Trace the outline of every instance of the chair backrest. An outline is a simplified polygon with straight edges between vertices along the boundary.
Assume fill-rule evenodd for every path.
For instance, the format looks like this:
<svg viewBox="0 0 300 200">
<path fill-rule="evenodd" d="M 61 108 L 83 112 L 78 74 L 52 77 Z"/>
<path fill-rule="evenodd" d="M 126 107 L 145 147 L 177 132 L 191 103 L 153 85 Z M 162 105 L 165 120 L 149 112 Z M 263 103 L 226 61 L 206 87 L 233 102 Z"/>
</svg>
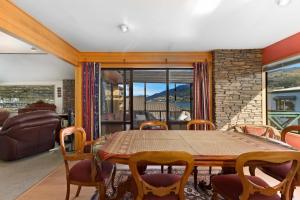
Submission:
<svg viewBox="0 0 300 200">
<path fill-rule="evenodd" d="M 129 161 L 129 166 L 137 186 L 138 192 L 137 199 L 139 200 L 143 199 L 144 195 L 151 193 L 156 196 L 162 197 L 171 193 L 178 195 L 180 200 L 184 200 L 184 187 L 187 182 L 190 175 L 193 169 L 194 163 L 192 155 L 185 152 L 179 151 L 166 151 L 162 152 L 156 151 L 149 151 L 147 152 L 141 152 L 131 155 Z M 145 182 L 142 178 L 138 171 L 137 164 L 141 162 L 147 164 L 154 164 L 167 165 L 171 164 L 176 165 L 176 164 L 185 165 L 185 170 L 180 180 L 169 186 L 165 187 L 156 187 Z"/>
<path fill-rule="evenodd" d="M 85 155 L 89 155 L 91 153 L 85 153 L 84 150 L 86 142 L 86 133 L 83 128 L 79 127 L 71 126 L 72 127 L 68 127 L 61 130 L 60 135 L 61 150 L 63 155 L 66 160 L 82 160 L 85 159 Z M 71 153 L 70 153 L 66 151 L 65 142 L 65 137 L 70 135 L 74 135 L 74 140 L 76 143 L 76 145 L 74 145 L 74 151 Z"/>
<path fill-rule="evenodd" d="M 273 127 L 268 125 L 246 124 L 238 124 L 229 128 L 229 130 L 232 129 L 235 131 L 248 134 L 260 136 L 265 136 L 270 138 L 279 139 L 280 135 L 279 131 Z"/>
<path fill-rule="evenodd" d="M 192 120 L 187 123 L 187 130 L 197 130 L 197 127 L 199 127 L 198 130 L 214 130 L 216 129 L 214 124 L 210 121 L 208 120 L 194 119 L 196 120 Z"/>
<path fill-rule="evenodd" d="M 240 155 L 237 159 L 236 165 L 236 169 L 237 173 L 241 180 L 243 188 L 243 192 L 240 196 L 240 200 L 248 200 L 251 195 L 255 193 L 259 193 L 266 196 L 271 196 L 275 195 L 280 191 L 282 194 L 282 200 L 289 200 L 289 191 L 293 180 L 296 174 L 299 169 L 300 163 L 300 152 L 292 151 L 287 151 L 285 152 L 279 151 L 277 152 L 255 152 L 247 153 Z M 244 171 L 244 166 L 251 165 L 257 166 L 261 166 L 275 164 L 281 164 L 287 162 L 292 162 L 292 167 L 288 174 L 283 181 L 274 186 L 263 187 L 253 183 L 245 176 Z"/>
<path fill-rule="evenodd" d="M 290 131 L 300 131 L 300 126 L 296 125 L 292 125 L 294 126 L 289 126 L 283 129 L 281 133 L 281 141 L 285 142 L 286 143 L 299 150 L 300 150 L 300 134 L 293 133 Z"/>
<path fill-rule="evenodd" d="M 83 128 L 73 126 L 62 129 L 60 133 L 60 139 L 61 151 L 63 155 L 65 164 L 67 178 L 68 178 L 69 172 L 69 166 L 68 161 L 89 160 L 91 160 L 91 175 L 92 183 L 93 181 L 94 183 L 97 172 L 96 171 L 96 165 L 93 154 L 91 153 L 85 153 L 84 151 L 86 143 L 86 133 Z M 72 153 L 66 151 L 65 142 L 65 137 L 70 135 L 74 135 L 74 140 L 76 144 L 74 148 L 74 152 L 70 152 Z"/>
<path fill-rule="evenodd" d="M 146 121 L 142 123 L 139 128 L 140 130 L 144 130 L 150 127 L 150 131 L 151 129 L 151 127 L 158 127 L 160 128 L 155 128 L 155 130 L 168 130 L 168 126 L 165 122 L 159 121 Z"/>
</svg>

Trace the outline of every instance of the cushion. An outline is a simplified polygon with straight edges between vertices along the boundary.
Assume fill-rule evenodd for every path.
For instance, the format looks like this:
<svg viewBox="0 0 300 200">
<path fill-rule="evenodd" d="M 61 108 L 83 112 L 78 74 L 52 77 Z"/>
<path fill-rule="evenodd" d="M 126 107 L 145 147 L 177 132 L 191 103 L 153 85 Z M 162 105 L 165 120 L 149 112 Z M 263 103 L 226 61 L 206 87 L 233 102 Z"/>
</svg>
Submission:
<svg viewBox="0 0 300 200">
<path fill-rule="evenodd" d="M 231 174 L 227 175 L 217 175 L 212 177 L 212 183 L 213 187 L 217 193 L 224 197 L 229 198 L 233 200 L 239 200 L 239 197 L 242 193 L 243 189 L 242 184 L 238 175 L 234 174 Z M 266 196 L 259 194 L 255 194 L 250 196 L 249 200 L 280 200 L 280 198 L 278 195 L 270 196 Z M 268 187 L 269 186 L 265 181 L 258 177 L 254 176 L 246 176 L 250 181 L 256 184 L 264 187 Z"/>
<path fill-rule="evenodd" d="M 266 132 L 266 128 L 264 127 L 258 127 L 250 126 L 246 126 L 245 125 L 244 130 L 245 133 L 254 135 L 261 136 Z"/>
<path fill-rule="evenodd" d="M 77 162 L 70 170 L 69 178 L 73 181 L 84 182 L 91 182 L 92 178 L 91 177 L 91 160 L 84 160 Z M 111 162 L 104 161 L 102 162 L 101 163 L 101 170 L 99 166 L 98 165 L 97 170 L 96 181 L 102 181 L 110 177 L 113 168 L 113 164 L 109 163 Z"/>
<path fill-rule="evenodd" d="M 274 165 L 266 166 L 260 168 L 263 172 L 280 181 L 282 181 L 286 177 L 288 173 L 291 168 L 292 164 L 292 162 L 287 163 L 278 165 Z"/>
<path fill-rule="evenodd" d="M 157 187 L 164 187 L 169 186 L 173 184 L 181 179 L 181 176 L 173 174 L 146 174 L 141 176 L 143 180 L 149 184 L 154 186 Z M 156 196 L 151 194 L 148 194 L 144 196 L 144 200 L 178 200 L 178 196 L 173 194 L 168 195 L 161 197 Z M 137 189 L 135 183 L 133 186 L 133 191 L 135 197 L 137 194 Z"/>
<path fill-rule="evenodd" d="M 300 134 L 288 133 L 287 133 L 285 137 L 286 143 L 299 150 L 300 150 Z"/>
</svg>

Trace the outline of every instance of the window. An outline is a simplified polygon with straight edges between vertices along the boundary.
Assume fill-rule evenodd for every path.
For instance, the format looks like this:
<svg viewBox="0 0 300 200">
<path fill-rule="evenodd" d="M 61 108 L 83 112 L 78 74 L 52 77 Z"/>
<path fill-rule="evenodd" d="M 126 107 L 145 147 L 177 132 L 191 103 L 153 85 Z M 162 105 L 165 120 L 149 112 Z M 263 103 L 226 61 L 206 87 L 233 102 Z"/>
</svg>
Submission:
<svg viewBox="0 0 300 200">
<path fill-rule="evenodd" d="M 149 120 L 157 120 L 166 121 L 171 129 L 176 127 L 176 129 L 185 128 L 184 122 L 191 119 L 192 95 L 193 69 L 126 69 L 120 70 L 106 69 L 102 69 L 102 81 L 101 91 L 102 97 L 101 106 L 102 110 L 101 112 L 102 134 L 109 134 L 118 131 L 130 129 L 138 129 L 140 124 L 144 121 Z"/>
<path fill-rule="evenodd" d="M 291 64 L 284 64 L 283 63 L 284 67 L 274 67 L 267 71 L 267 112 L 268 124 L 273 126 L 280 130 L 290 125 L 296 125 L 300 124 L 300 64 L 296 63 Z"/>
</svg>

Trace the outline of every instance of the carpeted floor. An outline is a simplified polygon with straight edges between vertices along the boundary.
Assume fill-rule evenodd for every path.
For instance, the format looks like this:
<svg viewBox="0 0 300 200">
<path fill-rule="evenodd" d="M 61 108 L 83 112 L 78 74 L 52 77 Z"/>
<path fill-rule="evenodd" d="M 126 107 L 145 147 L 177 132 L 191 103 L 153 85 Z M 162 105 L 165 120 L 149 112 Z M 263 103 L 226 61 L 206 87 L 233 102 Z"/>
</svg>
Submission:
<svg viewBox="0 0 300 200">
<path fill-rule="evenodd" d="M 58 167 L 62 165 L 63 161 L 60 150 L 57 151 L 47 152 L 29 157 L 15 161 L 8 162 L 0 161 L 0 200 L 13 200 L 17 198 L 21 194 L 37 183 Z"/>
</svg>

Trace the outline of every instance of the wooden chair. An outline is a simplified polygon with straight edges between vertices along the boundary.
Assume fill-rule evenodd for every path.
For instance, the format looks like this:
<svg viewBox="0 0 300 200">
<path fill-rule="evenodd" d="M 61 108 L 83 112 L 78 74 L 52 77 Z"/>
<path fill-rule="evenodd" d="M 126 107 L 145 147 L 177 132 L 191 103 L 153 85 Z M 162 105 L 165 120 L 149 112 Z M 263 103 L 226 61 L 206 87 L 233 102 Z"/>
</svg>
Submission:
<svg viewBox="0 0 300 200">
<path fill-rule="evenodd" d="M 146 121 L 142 123 L 139 128 L 141 130 L 168 130 L 168 126 L 165 122 L 159 121 Z M 139 165 L 139 172 L 142 174 L 146 171 L 147 165 Z M 163 174 L 164 170 L 164 166 L 162 165 L 161 165 L 161 171 Z M 172 169 L 171 170 L 171 166 L 168 167 L 168 172 L 170 173 Z"/>
<path fill-rule="evenodd" d="M 92 145 L 97 141 L 86 141 L 86 134 L 83 128 L 76 127 L 72 126 L 61 130 L 60 137 L 61 150 L 63 155 L 65 166 L 66 172 L 67 186 L 67 190 L 65 199 L 69 200 L 70 192 L 70 183 L 78 186 L 76 197 L 78 197 L 80 193 L 82 186 L 91 186 L 96 187 L 99 192 L 99 200 L 104 200 L 106 192 L 106 186 L 105 182 L 111 182 L 112 187 L 116 169 L 114 165 L 109 162 L 105 161 L 101 162 L 101 167 L 97 165 L 97 164 L 92 153 L 85 153 L 84 150 L 87 145 Z M 65 137 L 74 134 L 75 139 L 76 143 L 74 152 L 66 152 L 65 142 Z M 70 169 L 69 165 L 69 161 L 77 161 Z"/>
<path fill-rule="evenodd" d="M 142 123 L 139 128 L 141 130 L 168 130 L 168 126 L 165 122 L 159 121 L 146 121 Z"/>
<path fill-rule="evenodd" d="M 236 167 L 237 174 L 217 175 L 212 177 L 212 184 L 214 193 L 212 199 L 217 200 L 217 194 L 220 194 L 223 198 L 233 200 L 246 200 L 250 199 L 255 200 L 289 200 L 289 192 L 291 188 L 291 185 L 296 174 L 299 169 L 300 163 L 300 152 L 292 151 L 279 152 L 255 152 L 247 153 L 243 154 L 237 158 Z M 260 166 L 274 164 L 280 164 L 287 162 L 291 162 L 292 164 L 288 174 L 281 182 L 273 187 L 269 185 L 262 179 L 258 177 L 254 176 L 246 176 L 244 173 L 244 167 L 250 164 Z M 276 193 L 281 192 L 281 197 Z"/>
<path fill-rule="evenodd" d="M 148 152 L 140 152 L 135 154 L 130 157 L 129 162 L 129 166 L 133 177 L 135 182 L 133 185 L 133 189 L 135 196 L 135 200 L 150 199 L 175 199 L 184 200 L 184 188 L 192 171 L 193 167 L 193 156 L 185 152 L 175 151 L 157 152 L 159 151 L 150 151 Z M 174 174 L 152 174 L 140 175 L 138 172 L 137 163 L 144 162 L 150 164 L 179 165 L 185 165 L 185 170 L 182 176 Z"/>
<path fill-rule="evenodd" d="M 197 120 L 192 120 L 187 123 L 187 130 L 197 130 L 197 126 L 198 126 L 198 130 L 215 130 L 215 126 L 211 121 L 205 120 L 195 119 Z M 194 176 L 194 187 L 197 188 L 197 184 L 198 172 L 197 166 L 194 166 L 193 174 Z M 209 167 L 209 172 L 210 176 L 212 172 L 212 168 L 210 165 Z"/>
<path fill-rule="evenodd" d="M 275 166 L 269 165 L 271 166 L 265 166 L 259 167 L 260 170 L 279 181 L 282 181 L 286 177 L 289 172 L 291 168 L 292 164 L 290 161 L 289 163 L 285 163 L 281 165 Z M 286 143 L 298 150 L 300 150 L 300 135 L 298 134 L 293 133 L 290 131 L 300 131 L 300 126 L 295 125 L 293 126 L 289 126 L 282 130 L 281 135 L 281 141 Z M 300 185 L 300 173 L 298 173 L 295 179 L 292 184 L 290 196 L 290 198 L 292 198 L 295 187 Z M 251 175 L 255 175 L 255 167 L 251 166 L 249 169 Z"/>
<path fill-rule="evenodd" d="M 187 123 L 187 130 L 197 130 L 197 127 L 199 127 L 198 130 L 214 130 L 216 129 L 214 124 L 210 121 L 207 120 L 195 119 L 196 120 L 192 120 Z"/>
</svg>

